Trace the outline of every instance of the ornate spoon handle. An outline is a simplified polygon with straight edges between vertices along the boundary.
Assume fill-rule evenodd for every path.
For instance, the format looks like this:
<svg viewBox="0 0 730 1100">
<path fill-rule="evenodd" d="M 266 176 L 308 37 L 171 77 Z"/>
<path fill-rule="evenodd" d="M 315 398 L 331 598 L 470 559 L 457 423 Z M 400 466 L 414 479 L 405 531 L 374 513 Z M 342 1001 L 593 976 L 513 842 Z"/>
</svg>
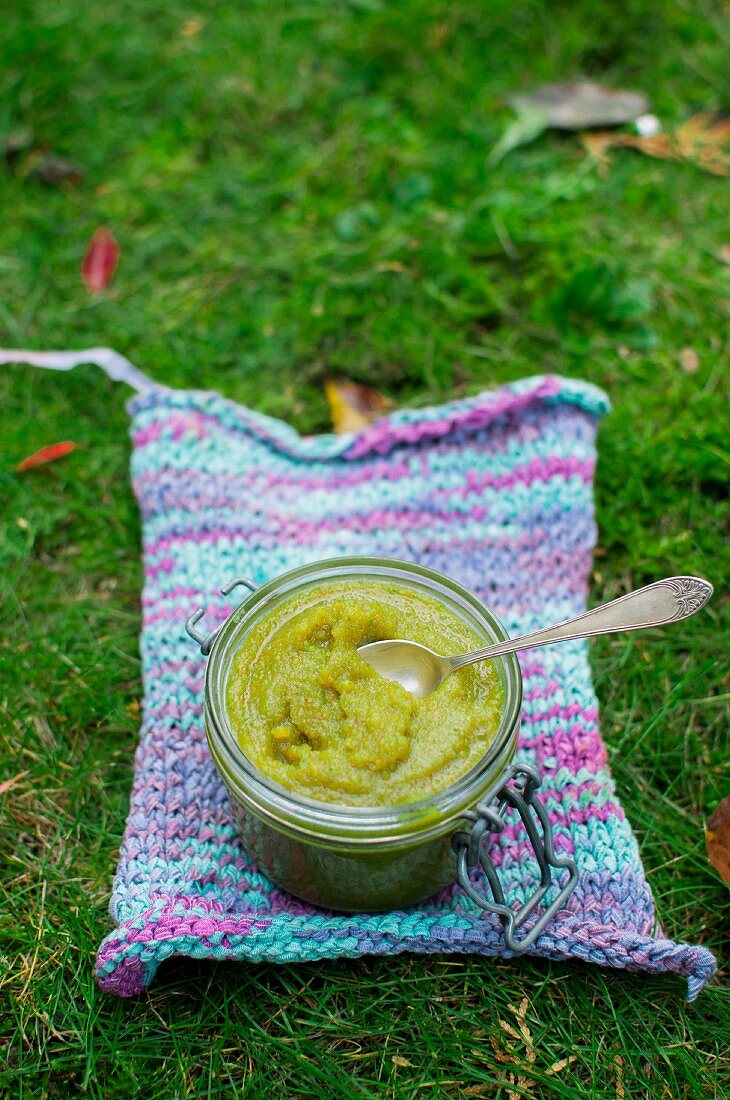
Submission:
<svg viewBox="0 0 730 1100">
<path fill-rule="evenodd" d="M 712 585 L 701 578 L 681 576 L 658 581 L 562 623 L 467 654 L 450 658 L 451 668 L 457 668 L 502 654 L 572 639 L 662 625 L 689 617 L 705 605 L 714 591 Z"/>
</svg>

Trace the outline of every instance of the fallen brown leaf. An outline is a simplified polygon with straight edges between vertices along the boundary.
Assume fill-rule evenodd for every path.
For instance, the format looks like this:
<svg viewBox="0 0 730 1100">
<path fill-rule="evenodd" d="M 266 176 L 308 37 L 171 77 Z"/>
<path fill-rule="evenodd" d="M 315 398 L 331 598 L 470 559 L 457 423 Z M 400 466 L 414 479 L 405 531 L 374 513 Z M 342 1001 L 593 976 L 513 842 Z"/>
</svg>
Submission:
<svg viewBox="0 0 730 1100">
<path fill-rule="evenodd" d="M 725 882 L 730 884 L 730 794 L 722 800 L 706 823 L 706 848 L 709 861 Z"/>
<path fill-rule="evenodd" d="M 582 133 L 580 139 L 588 154 L 598 162 L 599 171 L 606 171 L 609 150 L 621 147 L 633 148 L 655 158 L 687 161 L 708 172 L 722 176 L 730 175 L 730 119 L 701 113 L 692 117 L 676 129 L 673 134 L 665 133 L 642 137 L 638 135 L 605 131 Z"/>
<path fill-rule="evenodd" d="M 392 406 L 392 402 L 385 398 L 376 390 L 366 385 L 345 380 L 339 381 L 325 380 L 325 392 L 330 408 L 334 430 L 338 434 L 361 430 L 384 414 Z"/>
<path fill-rule="evenodd" d="M 561 129 L 576 130 L 598 126 L 620 125 L 635 119 L 648 111 L 649 105 L 647 98 L 641 93 L 608 88 L 586 81 L 546 84 L 528 93 L 517 93 L 508 98 L 510 103 L 515 109 L 527 109 L 541 111 L 548 126 Z"/>
<path fill-rule="evenodd" d="M 616 133 L 609 131 L 586 131 L 579 135 L 581 143 L 590 157 L 595 161 L 600 175 L 604 175 L 608 169 L 610 161 L 608 154 L 610 149 L 616 145 Z"/>
<path fill-rule="evenodd" d="M 719 117 L 704 113 L 698 113 L 677 129 L 675 136 L 681 155 L 686 159 L 692 160 L 709 172 L 720 175 L 730 175 L 730 117 Z"/>
<path fill-rule="evenodd" d="M 52 153 L 40 153 L 29 158 L 26 174 L 28 178 L 52 186 L 64 183 L 80 183 L 84 177 L 84 168 L 76 162 Z"/>
<path fill-rule="evenodd" d="M 16 472 L 20 472 L 47 464 L 69 453 L 75 449 L 76 443 L 69 441 L 64 441 L 46 446 L 40 449 L 24 459 L 15 468 Z"/>
</svg>

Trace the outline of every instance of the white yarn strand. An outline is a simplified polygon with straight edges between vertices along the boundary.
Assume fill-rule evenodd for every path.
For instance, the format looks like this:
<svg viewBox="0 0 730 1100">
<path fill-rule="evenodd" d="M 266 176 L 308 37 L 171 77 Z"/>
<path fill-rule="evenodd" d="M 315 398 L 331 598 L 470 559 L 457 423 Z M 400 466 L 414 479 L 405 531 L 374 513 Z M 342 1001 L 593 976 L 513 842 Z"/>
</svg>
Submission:
<svg viewBox="0 0 730 1100">
<path fill-rule="evenodd" d="M 67 371 L 83 364 L 92 364 L 98 366 L 109 378 L 126 383 L 138 393 L 142 394 L 165 388 L 146 375 L 123 356 L 109 348 L 91 348 L 75 351 L 41 352 L 19 349 L 0 349 L 0 364 L 22 363 L 50 370 Z"/>
</svg>

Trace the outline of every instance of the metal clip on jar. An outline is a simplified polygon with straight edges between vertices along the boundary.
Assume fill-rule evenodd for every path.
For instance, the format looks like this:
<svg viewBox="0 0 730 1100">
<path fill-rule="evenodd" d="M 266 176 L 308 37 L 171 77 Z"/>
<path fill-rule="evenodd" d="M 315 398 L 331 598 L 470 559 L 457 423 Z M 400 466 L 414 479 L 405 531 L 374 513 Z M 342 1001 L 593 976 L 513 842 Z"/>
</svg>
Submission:
<svg viewBox="0 0 730 1100">
<path fill-rule="evenodd" d="M 287 572 L 260 587 L 243 577 L 230 581 L 221 591 L 225 595 L 242 585 L 251 592 L 220 628 L 206 634 L 197 627 L 205 612 L 200 608 L 187 620 L 187 631 L 208 658 L 205 689 L 205 723 L 210 753 L 229 793 L 242 841 L 257 863 L 280 887 L 323 908 L 355 912 L 399 909 L 422 900 L 456 880 L 474 904 L 502 918 L 506 948 L 517 954 L 531 945 L 574 888 L 578 876 L 573 859 L 555 854 L 547 813 L 535 794 L 541 780 L 534 767 L 514 764 L 522 697 L 521 673 L 514 653 L 494 660 L 506 697 L 499 731 L 485 756 L 455 783 L 422 801 L 380 807 L 348 807 L 311 800 L 285 788 L 261 772 L 244 754 L 231 730 L 226 711 L 226 688 L 233 656 L 250 630 L 290 595 L 341 579 L 382 578 L 436 598 L 465 621 L 489 644 L 509 637 L 500 622 L 472 593 L 447 577 L 424 567 L 384 558 L 351 557 L 323 561 Z M 511 907 L 489 853 L 489 841 L 504 830 L 507 810 L 516 811 L 526 831 L 541 875 L 540 885 L 518 911 Z M 482 866 L 491 897 L 472 883 L 470 872 Z M 558 892 L 525 932 L 523 927 L 552 890 Z M 552 870 L 567 872 L 562 883 L 553 880 Z"/>
</svg>

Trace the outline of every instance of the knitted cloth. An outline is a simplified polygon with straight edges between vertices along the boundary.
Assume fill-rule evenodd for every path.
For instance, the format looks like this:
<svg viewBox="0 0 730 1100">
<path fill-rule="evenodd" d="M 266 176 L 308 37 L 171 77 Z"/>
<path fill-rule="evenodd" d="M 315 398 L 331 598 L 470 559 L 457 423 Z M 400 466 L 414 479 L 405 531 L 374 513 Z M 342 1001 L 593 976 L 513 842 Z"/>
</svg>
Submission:
<svg viewBox="0 0 730 1100">
<path fill-rule="evenodd" d="M 394 413 L 356 435 L 303 438 L 287 426 L 209 393 L 174 391 L 151 385 L 129 404 L 133 419 L 133 479 L 143 518 L 145 579 L 141 646 L 144 681 L 143 717 L 130 810 L 111 901 L 115 929 L 100 946 L 96 974 L 103 989 L 125 996 L 140 992 L 168 956 L 286 962 L 410 951 L 506 954 L 498 918 L 479 909 L 456 885 L 406 911 L 354 916 L 319 910 L 281 891 L 253 864 L 237 838 L 225 789 L 209 758 L 203 724 L 204 659 L 185 631 L 185 619 L 198 604 L 208 605 L 207 626 L 222 622 L 235 605 L 214 595 L 227 580 L 243 574 L 260 583 L 299 565 L 338 555 L 371 554 L 401 558 L 443 571 L 473 591 L 495 611 L 513 635 L 583 611 L 595 535 L 592 498 L 596 420 L 608 407 L 603 393 L 588 385 L 555 377 L 536 377 L 472 399 L 424 410 Z M 707 949 L 669 942 L 655 929 L 652 898 L 631 829 L 616 798 L 599 729 L 585 642 L 578 641 L 523 653 L 524 703 L 518 759 L 538 765 L 544 778 L 539 793 L 549 812 L 558 852 L 574 856 L 580 873 L 577 888 L 530 951 L 554 959 L 576 958 L 630 970 L 677 973 L 688 977 L 690 998 L 698 993 L 715 968 Z M 537 884 L 538 870 L 521 826 L 510 825 L 491 845 L 510 902 L 524 901 Z"/>
</svg>

